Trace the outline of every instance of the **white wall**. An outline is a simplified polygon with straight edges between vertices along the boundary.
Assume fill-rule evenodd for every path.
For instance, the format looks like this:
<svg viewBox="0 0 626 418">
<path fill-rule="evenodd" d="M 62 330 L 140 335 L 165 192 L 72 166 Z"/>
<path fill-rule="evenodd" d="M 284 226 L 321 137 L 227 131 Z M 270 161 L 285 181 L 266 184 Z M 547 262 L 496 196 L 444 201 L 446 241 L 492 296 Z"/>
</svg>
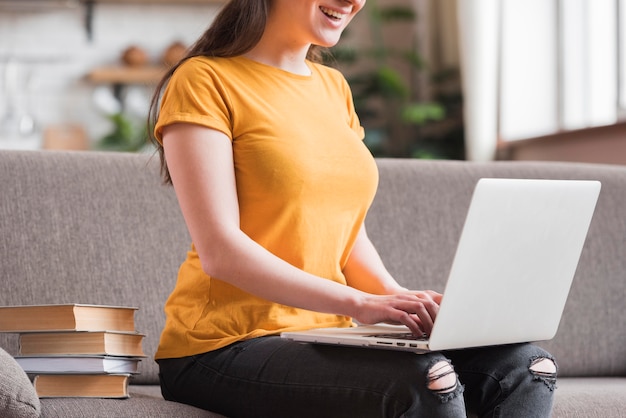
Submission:
<svg viewBox="0 0 626 418">
<path fill-rule="evenodd" d="M 20 12 L 0 10 L 0 80 L 5 79 L 8 62 L 18 63 L 22 80 L 25 74 L 31 74 L 27 89 L 19 88 L 17 102 L 22 107 L 27 106 L 28 110 L 34 117 L 39 134 L 47 126 L 65 123 L 80 123 L 86 130 L 91 141 L 95 141 L 107 133 L 111 128 L 108 121 L 94 105 L 92 97 L 95 87 L 84 78 L 96 66 L 117 64 L 122 52 L 130 45 L 137 45 L 147 51 L 153 61 L 157 61 L 166 47 L 176 40 L 190 45 L 208 26 L 220 5 L 124 5 L 99 4 L 95 7 L 93 21 L 93 39 L 89 41 L 85 28 L 85 7 L 51 9 L 44 12 Z M 0 81 L 0 121 L 6 114 L 6 100 L 12 89 Z M 151 93 L 150 88 L 141 88 L 139 92 L 147 98 Z"/>
</svg>

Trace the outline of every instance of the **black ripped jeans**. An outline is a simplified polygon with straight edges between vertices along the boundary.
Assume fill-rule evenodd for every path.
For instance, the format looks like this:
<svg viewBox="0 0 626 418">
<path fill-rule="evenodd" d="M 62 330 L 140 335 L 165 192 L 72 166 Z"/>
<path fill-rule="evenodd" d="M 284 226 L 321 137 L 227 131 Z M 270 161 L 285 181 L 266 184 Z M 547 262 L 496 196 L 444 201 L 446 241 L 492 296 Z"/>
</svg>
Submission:
<svg viewBox="0 0 626 418">
<path fill-rule="evenodd" d="M 219 350 L 184 358 L 159 360 L 162 393 L 165 399 L 192 405 L 231 417 L 277 418 L 334 417 L 464 417 L 470 412 L 481 417 L 550 417 L 556 375 L 535 374 L 528 368 L 538 359 L 552 357 L 540 348 L 531 344 L 521 344 L 418 355 L 404 352 L 295 343 L 278 337 L 263 337 L 237 343 Z M 451 361 L 461 382 L 449 393 L 439 393 L 428 388 L 428 375 L 431 367 L 442 360 Z"/>
</svg>

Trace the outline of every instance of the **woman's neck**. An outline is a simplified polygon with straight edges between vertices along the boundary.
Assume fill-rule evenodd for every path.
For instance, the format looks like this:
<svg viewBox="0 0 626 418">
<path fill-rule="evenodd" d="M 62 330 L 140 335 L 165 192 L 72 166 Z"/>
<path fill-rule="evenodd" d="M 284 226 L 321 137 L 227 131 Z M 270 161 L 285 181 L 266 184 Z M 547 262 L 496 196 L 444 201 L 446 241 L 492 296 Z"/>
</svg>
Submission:
<svg viewBox="0 0 626 418">
<path fill-rule="evenodd" d="M 306 62 L 306 59 L 310 45 L 295 44 L 275 31 L 271 31 L 266 28 L 266 31 L 257 45 L 245 54 L 243 55 L 252 60 L 284 70 L 295 74 L 304 75 L 311 75 L 310 69 Z"/>
<path fill-rule="evenodd" d="M 298 56 L 284 55 L 270 55 L 257 52 L 259 51 L 252 50 L 245 54 L 244 55 L 245 57 L 254 61 L 274 67 L 294 74 L 307 76 L 311 74 L 311 71 L 305 60 L 307 58 L 305 53 L 303 59 L 299 54 Z"/>
</svg>

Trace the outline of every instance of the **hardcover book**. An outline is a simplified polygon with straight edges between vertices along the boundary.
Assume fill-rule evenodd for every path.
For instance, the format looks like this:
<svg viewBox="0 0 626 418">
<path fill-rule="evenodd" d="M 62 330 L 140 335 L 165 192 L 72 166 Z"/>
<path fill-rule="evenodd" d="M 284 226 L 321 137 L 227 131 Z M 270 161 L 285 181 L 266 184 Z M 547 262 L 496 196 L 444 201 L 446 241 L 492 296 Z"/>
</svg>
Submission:
<svg viewBox="0 0 626 418">
<path fill-rule="evenodd" d="M 117 332 L 98 331 L 94 332 L 55 332 L 23 333 L 19 334 L 19 355 L 23 356 L 46 355 L 104 355 L 138 357 L 145 357 L 142 347 L 143 334 L 126 332 Z"/>
<path fill-rule="evenodd" d="M 62 304 L 60 305 L 29 305 L 0 307 L 0 332 L 28 332 L 51 331 L 124 331 L 131 332 L 135 330 L 134 317 L 137 308 L 99 305 L 73 304 Z"/>
<path fill-rule="evenodd" d="M 17 362 L 27 374 L 134 374 L 138 373 L 138 364 L 141 358 L 105 356 L 18 356 L 14 358 Z"/>
<path fill-rule="evenodd" d="M 130 374 L 39 374 L 34 377 L 33 383 L 38 396 L 42 398 L 59 397 L 79 397 L 102 398 L 129 398 L 128 387 Z"/>
</svg>

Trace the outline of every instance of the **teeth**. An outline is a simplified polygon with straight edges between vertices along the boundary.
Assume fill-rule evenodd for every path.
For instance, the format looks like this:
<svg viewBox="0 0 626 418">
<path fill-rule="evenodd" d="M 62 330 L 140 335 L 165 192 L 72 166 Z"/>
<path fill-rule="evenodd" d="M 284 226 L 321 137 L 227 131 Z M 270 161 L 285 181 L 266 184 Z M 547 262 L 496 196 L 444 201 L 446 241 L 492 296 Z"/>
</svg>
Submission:
<svg viewBox="0 0 626 418">
<path fill-rule="evenodd" d="M 345 15 L 336 11 L 334 11 L 325 7 L 321 6 L 320 9 L 323 13 L 329 16 L 333 17 L 337 19 L 341 19 L 345 17 Z"/>
</svg>

